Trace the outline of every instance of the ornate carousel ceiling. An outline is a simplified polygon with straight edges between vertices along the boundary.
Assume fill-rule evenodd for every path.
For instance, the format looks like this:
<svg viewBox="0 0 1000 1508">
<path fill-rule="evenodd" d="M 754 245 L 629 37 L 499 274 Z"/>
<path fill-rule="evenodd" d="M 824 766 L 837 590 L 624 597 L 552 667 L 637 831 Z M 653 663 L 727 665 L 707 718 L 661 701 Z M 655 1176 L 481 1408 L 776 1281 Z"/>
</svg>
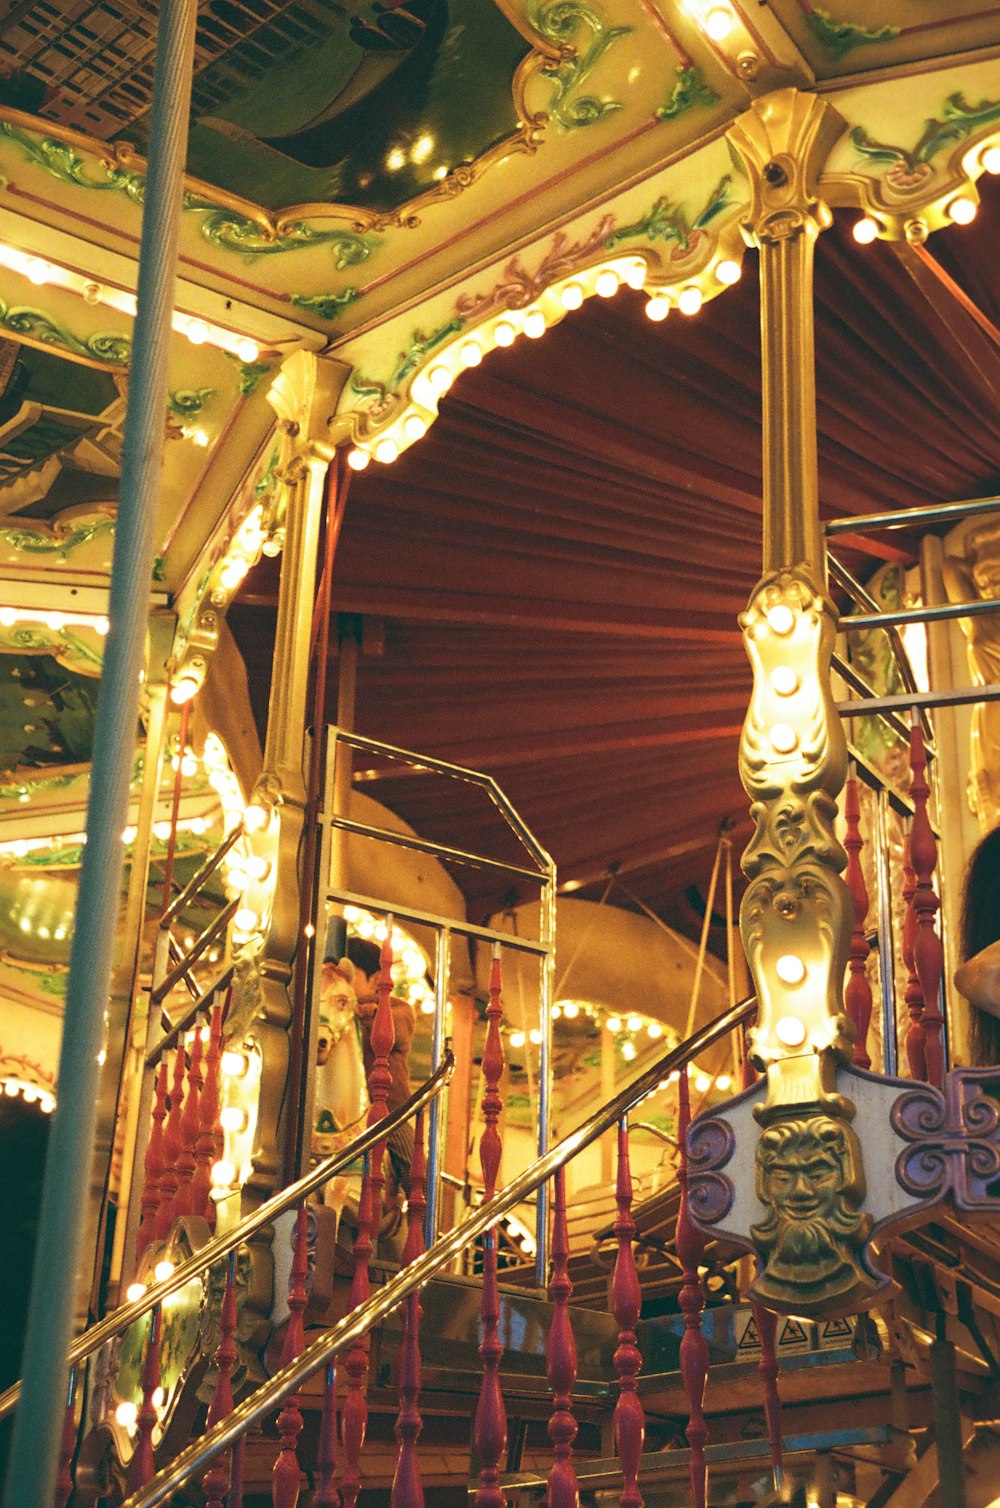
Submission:
<svg viewBox="0 0 1000 1508">
<path fill-rule="evenodd" d="M 278 561 L 260 549 L 281 542 L 246 521 L 269 497 L 274 415 L 265 394 L 284 354 L 329 348 L 348 374 L 330 432 L 377 459 L 354 480 L 336 564 L 335 608 L 366 619 L 358 688 L 360 730 L 492 772 L 557 859 L 563 880 L 597 895 L 612 865 L 636 898 L 690 934 L 724 819 L 743 830 L 746 802 L 736 774 L 736 744 L 750 685 L 735 620 L 760 569 L 760 443 L 756 272 L 738 230 L 747 192 L 723 132 L 755 97 L 786 86 L 821 90 L 845 121 L 821 185 L 838 214 L 818 250 L 817 325 L 821 490 L 828 516 L 991 493 L 1000 479 L 999 192 L 984 166 L 1000 135 L 1000 6 L 952 0 L 773 0 L 769 5 L 657 0 L 375 0 L 210 0 L 200 6 L 153 605 L 177 614 L 187 635 L 206 601 L 227 613 L 247 665 L 257 723 L 266 715 Z M 8 888 L 25 880 L 28 811 L 54 806 L 47 839 L 78 831 L 57 782 L 85 774 L 116 508 L 119 446 L 130 355 L 156 13 L 141 0 L 16 0 L 0 24 L 0 870 Z M 474 844 L 477 813 L 438 807 L 430 782 L 379 777 L 358 782 L 420 829 Z M 843 549 L 861 575 L 915 552 L 907 531 Z M 849 233 L 861 210 L 885 239 L 862 248 Z M 981 204 L 975 224 L 953 223 L 955 197 Z M 473 907 L 487 913 L 505 898 L 471 885 Z"/>
</svg>

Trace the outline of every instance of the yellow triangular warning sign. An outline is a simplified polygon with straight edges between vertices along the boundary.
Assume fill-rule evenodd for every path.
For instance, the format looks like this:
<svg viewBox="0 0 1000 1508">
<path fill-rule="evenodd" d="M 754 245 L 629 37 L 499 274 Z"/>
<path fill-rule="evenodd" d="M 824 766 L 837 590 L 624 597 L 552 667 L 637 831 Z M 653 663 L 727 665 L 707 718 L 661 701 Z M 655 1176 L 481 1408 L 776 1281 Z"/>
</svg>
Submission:
<svg viewBox="0 0 1000 1508">
<path fill-rule="evenodd" d="M 842 1340 L 851 1341 L 853 1334 L 853 1329 L 848 1319 L 842 1318 L 828 1320 L 824 1322 L 821 1333 L 821 1340 L 825 1342 L 833 1340 Z"/>
<path fill-rule="evenodd" d="M 736 1348 L 738 1352 L 752 1349 L 759 1350 L 761 1344 L 755 1321 L 751 1316 L 745 1328 L 738 1339 Z"/>
<path fill-rule="evenodd" d="M 808 1336 L 800 1321 L 790 1316 L 786 1321 L 780 1332 L 777 1342 L 777 1349 L 787 1349 L 795 1347 L 809 1346 Z"/>
</svg>

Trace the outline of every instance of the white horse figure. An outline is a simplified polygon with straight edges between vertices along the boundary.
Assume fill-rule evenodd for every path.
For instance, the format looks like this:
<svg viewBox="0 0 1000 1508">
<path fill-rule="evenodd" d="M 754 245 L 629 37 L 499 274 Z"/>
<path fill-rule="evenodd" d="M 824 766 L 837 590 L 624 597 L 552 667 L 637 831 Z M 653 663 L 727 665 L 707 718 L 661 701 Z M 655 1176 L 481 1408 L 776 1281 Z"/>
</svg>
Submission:
<svg viewBox="0 0 1000 1508">
<path fill-rule="evenodd" d="M 313 1155 L 318 1161 L 345 1146 L 362 1130 L 369 1104 L 362 1051 L 357 1021 L 353 966 L 347 958 L 336 964 L 329 962 L 323 964 L 314 1099 Z M 332 1178 L 322 1189 L 322 1203 L 335 1211 L 338 1225 L 352 1186 L 359 1187 L 353 1170 Z"/>
</svg>

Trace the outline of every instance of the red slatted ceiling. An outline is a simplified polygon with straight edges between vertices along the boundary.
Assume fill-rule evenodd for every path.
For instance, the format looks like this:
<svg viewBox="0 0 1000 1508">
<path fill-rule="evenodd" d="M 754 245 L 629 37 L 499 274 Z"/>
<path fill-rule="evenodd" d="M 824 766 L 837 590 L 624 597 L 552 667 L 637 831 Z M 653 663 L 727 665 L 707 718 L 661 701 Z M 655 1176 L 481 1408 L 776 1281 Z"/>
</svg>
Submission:
<svg viewBox="0 0 1000 1508">
<path fill-rule="evenodd" d="M 585 878 L 584 896 L 600 894 L 609 863 L 620 863 L 624 884 L 674 926 L 698 930 L 685 888 L 706 888 L 722 819 L 735 821 L 737 851 L 750 832 L 735 760 L 750 678 L 735 622 L 760 571 L 759 320 L 755 257 L 748 256 L 743 280 L 691 320 L 674 313 L 664 325 L 647 321 L 639 294 L 591 301 L 538 342 L 521 340 L 457 382 L 429 436 L 391 467 L 375 466 L 354 478 L 336 566 L 337 608 L 385 619 L 385 655 L 359 660 L 358 727 L 367 734 L 488 770 L 557 859 L 563 879 Z M 856 247 L 842 218 L 818 242 L 816 288 L 818 428 L 823 512 L 839 516 L 987 494 L 1000 482 L 1000 350 L 915 264 L 909 248 Z M 364 785 L 422 831 L 464 846 L 488 840 L 481 802 L 467 794 L 444 802 L 438 782 L 397 776 Z M 1000 316 L 995 250 L 1000 213 L 994 184 L 986 183 L 981 221 L 934 237 L 928 249 L 993 319 Z M 275 572 L 266 562 L 250 581 L 231 621 L 250 662 L 258 719 L 265 711 Z M 903 531 L 840 555 L 861 574 L 913 547 L 916 535 Z M 472 871 L 456 871 L 478 914 L 497 905 L 503 886 Z"/>
</svg>

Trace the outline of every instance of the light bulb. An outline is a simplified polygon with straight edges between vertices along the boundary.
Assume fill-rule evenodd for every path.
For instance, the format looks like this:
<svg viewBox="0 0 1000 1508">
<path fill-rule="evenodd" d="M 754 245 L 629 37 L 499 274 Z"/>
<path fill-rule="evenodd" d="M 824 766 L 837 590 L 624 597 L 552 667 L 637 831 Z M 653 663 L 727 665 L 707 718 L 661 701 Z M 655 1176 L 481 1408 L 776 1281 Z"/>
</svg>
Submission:
<svg viewBox="0 0 1000 1508">
<path fill-rule="evenodd" d="M 200 679 L 193 672 L 182 672 L 172 683 L 170 691 L 170 702 L 175 705 L 182 705 L 192 699 L 198 691 L 200 686 Z"/>
<path fill-rule="evenodd" d="M 645 315 L 654 322 L 660 322 L 666 319 L 670 311 L 671 306 L 669 298 L 663 295 L 656 295 L 647 300 L 645 307 Z"/>
<path fill-rule="evenodd" d="M 798 736 L 795 730 L 790 724 L 778 723 L 771 728 L 769 736 L 772 747 L 780 754 L 790 754 L 796 747 L 798 743 Z"/>
<path fill-rule="evenodd" d="M 146 1291 L 146 1286 L 143 1282 L 136 1281 L 129 1285 L 126 1291 L 126 1298 L 129 1303 L 133 1303 L 144 1298 Z"/>
<path fill-rule="evenodd" d="M 391 439 L 382 439 L 376 446 L 374 454 L 377 461 L 384 464 L 390 464 L 396 460 L 399 453 L 397 445 Z"/>
<path fill-rule="evenodd" d="M 790 954 L 781 956 L 776 960 L 775 971 L 780 980 L 789 985 L 796 985 L 802 982 L 806 974 L 806 969 L 802 959 L 795 955 Z"/>
<path fill-rule="evenodd" d="M 730 1088 L 732 1084 L 732 1079 L 730 1075 L 722 1074 L 716 1080 L 716 1085 L 718 1089 L 724 1092 Z"/>
<path fill-rule="evenodd" d="M 775 1033 L 779 1040 L 785 1047 L 798 1047 L 804 1042 L 806 1035 L 806 1027 L 798 1017 L 789 1015 L 779 1019 L 775 1026 Z"/>
<path fill-rule="evenodd" d="M 432 387 L 439 393 L 445 393 L 453 383 L 453 376 L 448 368 L 440 364 L 428 369 L 428 380 Z"/>
<path fill-rule="evenodd" d="M 1000 174 L 1000 145 L 992 145 L 985 150 L 981 158 L 981 163 L 983 170 L 992 175 Z"/>
<path fill-rule="evenodd" d="M 720 42 L 725 41 L 730 34 L 735 23 L 734 13 L 728 7 L 720 6 L 713 6 L 707 13 L 705 19 L 705 29 L 707 34 L 713 41 Z"/>
<path fill-rule="evenodd" d="M 256 803 L 251 803 L 245 809 L 243 815 L 243 824 L 245 831 L 250 832 L 258 831 L 268 824 L 269 814 L 264 807 Z"/>
<path fill-rule="evenodd" d="M 28 278 L 35 286 L 42 286 L 47 282 L 52 269 L 46 261 L 40 258 L 32 258 L 27 264 L 25 271 Z"/>
<path fill-rule="evenodd" d="M 154 1277 L 157 1282 L 163 1282 L 170 1278 L 175 1270 L 173 1262 L 168 1259 L 163 1259 L 154 1266 Z"/>
<path fill-rule="evenodd" d="M 646 1030 L 649 1037 L 654 1040 L 659 1039 L 663 1034 L 663 1026 L 658 1022 L 652 1021 L 647 1024 Z"/>
<path fill-rule="evenodd" d="M 370 457 L 367 451 L 354 446 L 348 453 L 347 458 L 347 463 L 350 468 L 356 471 L 364 470 L 370 464 Z"/>
<path fill-rule="evenodd" d="M 244 363 L 254 363 L 260 355 L 260 349 L 258 344 L 250 338 L 243 338 L 238 341 L 236 348 L 236 353 Z"/>
<path fill-rule="evenodd" d="M 59 631 L 65 626 L 65 618 L 63 614 L 55 612 L 48 615 L 45 620 L 47 626 L 50 630 Z"/>
<path fill-rule="evenodd" d="M 701 1074 L 695 1080 L 695 1088 L 697 1092 L 704 1094 L 711 1088 L 712 1081 L 707 1075 Z"/>
<path fill-rule="evenodd" d="M 459 359 L 465 367 L 470 368 L 479 365 L 483 358 L 482 347 L 475 341 L 471 340 L 464 342 L 459 351 Z"/>
<path fill-rule="evenodd" d="M 405 418 L 403 426 L 404 432 L 408 439 L 415 442 L 423 438 L 427 432 L 427 422 L 420 414 L 412 413 Z"/>
<path fill-rule="evenodd" d="M 613 296 L 617 293 L 619 286 L 619 279 L 617 273 L 610 269 L 606 269 L 599 273 L 595 281 L 595 291 L 601 298 L 608 298 Z"/>
<path fill-rule="evenodd" d="M 860 244 L 864 245 L 871 244 L 878 236 L 878 223 L 869 216 L 865 216 L 854 223 L 852 233 L 855 240 Z"/>
<path fill-rule="evenodd" d="M 95 632 L 102 637 L 106 636 L 110 630 L 110 620 L 105 616 L 101 616 L 94 620 L 93 628 Z"/>
<path fill-rule="evenodd" d="M 243 907 L 237 910 L 233 918 L 233 925 L 236 930 L 243 932 L 253 931 L 257 927 L 259 920 L 257 913 L 251 907 Z"/>
<path fill-rule="evenodd" d="M 638 262 L 629 265 L 624 274 L 624 280 L 629 287 L 636 290 L 642 289 L 644 285 L 646 276 L 646 267 L 644 263 Z"/>
<path fill-rule="evenodd" d="M 634 1033 L 639 1031 L 642 1026 L 642 1019 L 639 1015 L 632 1014 L 627 1018 L 626 1025 L 628 1030 Z"/>
<path fill-rule="evenodd" d="M 628 1060 L 634 1059 L 636 1055 L 636 1047 L 632 1041 L 626 1040 L 622 1045 L 622 1056 Z"/>
<path fill-rule="evenodd" d="M 158 1410 L 162 1408 L 165 1398 L 165 1391 L 162 1386 L 158 1386 L 153 1392 L 151 1396 L 151 1401 L 154 1408 Z"/>
<path fill-rule="evenodd" d="M 506 320 L 502 320 L 495 326 L 493 334 L 496 345 L 502 347 L 510 347 L 516 338 L 517 332 L 513 324 Z"/>
<path fill-rule="evenodd" d="M 232 1186 L 236 1179 L 236 1170 L 233 1164 L 225 1159 L 220 1159 L 211 1166 L 211 1183 L 216 1188 L 227 1188 Z"/>
<path fill-rule="evenodd" d="M 623 1026 L 620 1018 L 616 1016 L 612 1016 L 607 1019 L 606 1023 L 606 1027 L 610 1032 L 615 1033 L 619 1032 Z"/>
<path fill-rule="evenodd" d="M 9 627 L 13 626 L 17 620 L 17 615 L 15 611 L 9 608 L 0 609 L 0 626 Z"/>
<path fill-rule="evenodd" d="M 766 615 L 768 623 L 773 632 L 782 637 L 790 633 L 794 625 L 794 616 L 791 610 L 787 605 L 779 603 L 770 609 Z"/>
<path fill-rule="evenodd" d="M 515 1031 L 510 1034 L 509 1042 L 512 1048 L 519 1048 L 524 1046 L 527 1039 L 524 1031 Z"/>
<path fill-rule="evenodd" d="M 546 328 L 546 321 L 542 309 L 532 309 L 526 315 L 523 324 L 524 333 L 528 338 L 537 339 L 544 335 Z"/>
<path fill-rule="evenodd" d="M 161 841 L 166 841 L 170 838 L 172 827 L 170 821 L 162 821 L 154 823 L 153 830 L 155 837 Z"/>
<path fill-rule="evenodd" d="M 115 1410 L 115 1421 L 124 1428 L 130 1430 L 134 1428 L 137 1420 L 138 1408 L 134 1401 L 125 1401 L 118 1404 Z"/>
<path fill-rule="evenodd" d="M 210 333 L 207 325 L 199 319 L 193 319 L 188 322 L 185 332 L 189 341 L 196 346 L 205 343 Z"/>
<path fill-rule="evenodd" d="M 793 694 L 799 689 L 799 679 L 792 667 L 785 665 L 778 665 L 771 673 L 770 679 L 772 687 L 777 694 L 785 698 Z"/>
<path fill-rule="evenodd" d="M 247 1123 L 246 1113 L 240 1106 L 226 1106 L 220 1113 L 220 1124 L 225 1131 L 238 1132 L 245 1130 Z"/>
<path fill-rule="evenodd" d="M 540 1044 L 542 1039 L 542 1034 L 539 1028 L 534 1028 L 529 1033 L 529 1038 L 532 1043 L 536 1045 Z"/>
<path fill-rule="evenodd" d="M 565 1018 L 570 1019 L 574 1019 L 579 1014 L 579 1008 L 575 1001 L 568 1001 L 562 1004 L 562 1012 Z"/>
<path fill-rule="evenodd" d="M 580 309 L 584 300 L 584 290 L 580 284 L 574 282 L 565 285 L 560 294 L 562 306 L 568 310 Z"/>
<path fill-rule="evenodd" d="M 968 225 L 975 219 L 977 212 L 977 204 L 972 200 L 963 196 L 959 196 L 951 201 L 948 207 L 948 213 L 954 222 L 961 225 Z"/>
<path fill-rule="evenodd" d="M 681 290 L 678 299 L 678 307 L 683 314 L 690 316 L 696 314 L 700 311 L 703 301 L 701 290 L 696 286 L 690 285 Z"/>
<path fill-rule="evenodd" d="M 727 286 L 731 286 L 740 280 L 742 273 L 742 268 L 740 263 L 733 259 L 723 259 L 716 265 L 715 274 L 718 281 Z"/>
<path fill-rule="evenodd" d="M 246 869 L 250 878 L 259 881 L 266 877 L 270 868 L 268 861 L 261 855 L 251 855 L 246 861 Z"/>
<path fill-rule="evenodd" d="M 222 1073 L 231 1077 L 242 1077 L 247 1072 L 248 1062 L 246 1055 L 233 1049 L 228 1049 L 223 1052 L 221 1059 L 221 1069 Z"/>
</svg>

